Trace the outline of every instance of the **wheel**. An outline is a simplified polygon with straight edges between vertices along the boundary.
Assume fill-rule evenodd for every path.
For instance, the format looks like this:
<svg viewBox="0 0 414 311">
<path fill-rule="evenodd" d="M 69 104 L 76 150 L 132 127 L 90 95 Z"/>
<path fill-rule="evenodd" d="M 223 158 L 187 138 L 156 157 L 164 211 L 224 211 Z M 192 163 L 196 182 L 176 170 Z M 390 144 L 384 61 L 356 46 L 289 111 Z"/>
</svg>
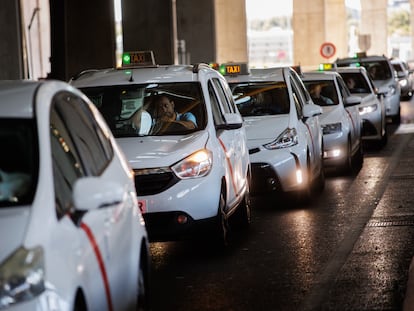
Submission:
<svg viewBox="0 0 414 311">
<path fill-rule="evenodd" d="M 225 213 L 226 198 L 223 189 L 220 194 L 218 211 L 214 226 L 214 233 L 213 231 L 214 238 L 214 242 L 215 242 L 220 246 L 227 246 L 228 244 L 229 226 L 228 220 Z"/>
<path fill-rule="evenodd" d="M 145 311 L 150 309 L 149 306 L 149 297 L 148 288 L 149 290 L 148 281 L 148 269 L 147 260 L 145 254 L 145 252 L 142 252 L 141 257 L 139 271 L 138 282 L 137 305 L 136 311 Z"/>
<path fill-rule="evenodd" d="M 244 229 L 248 228 L 251 222 L 251 206 L 250 191 L 249 184 L 248 182 L 246 191 L 243 199 L 233 216 L 235 221 L 235 224 L 238 229 Z"/>
</svg>

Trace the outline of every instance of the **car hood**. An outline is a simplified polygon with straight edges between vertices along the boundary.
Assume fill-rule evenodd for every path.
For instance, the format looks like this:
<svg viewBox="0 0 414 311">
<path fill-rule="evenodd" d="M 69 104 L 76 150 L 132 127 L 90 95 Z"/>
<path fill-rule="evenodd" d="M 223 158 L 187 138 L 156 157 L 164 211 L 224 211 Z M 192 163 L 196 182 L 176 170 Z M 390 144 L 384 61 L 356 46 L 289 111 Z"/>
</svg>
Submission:
<svg viewBox="0 0 414 311">
<path fill-rule="evenodd" d="M 117 142 L 123 151 L 132 168 L 145 168 L 164 167 L 169 166 L 181 160 L 191 154 L 200 149 L 205 148 L 209 135 L 207 131 L 201 131 L 187 135 L 173 136 L 151 136 L 127 138 L 117 138 Z"/>
<path fill-rule="evenodd" d="M 247 141 L 248 147 L 250 148 L 270 142 L 276 139 L 289 125 L 289 115 L 288 114 L 284 115 L 271 116 L 255 117 L 245 117 L 245 122 Z"/>
<path fill-rule="evenodd" d="M 373 82 L 376 88 L 378 88 L 379 92 L 382 92 L 387 93 L 389 90 L 389 86 L 395 84 L 394 80 L 393 79 L 389 79 L 387 80 L 373 80 Z"/>
<path fill-rule="evenodd" d="M 12 208 L 0 208 L 0 235 L 3 239 L 0 249 L 0 264 L 15 250 L 23 244 L 23 239 L 24 239 L 30 215 L 30 207 L 14 207 Z"/>
<path fill-rule="evenodd" d="M 323 111 L 322 115 L 319 116 L 319 118 L 321 125 L 333 123 L 340 122 L 342 115 L 342 107 L 338 105 L 330 107 L 326 106 L 322 107 Z"/>
</svg>

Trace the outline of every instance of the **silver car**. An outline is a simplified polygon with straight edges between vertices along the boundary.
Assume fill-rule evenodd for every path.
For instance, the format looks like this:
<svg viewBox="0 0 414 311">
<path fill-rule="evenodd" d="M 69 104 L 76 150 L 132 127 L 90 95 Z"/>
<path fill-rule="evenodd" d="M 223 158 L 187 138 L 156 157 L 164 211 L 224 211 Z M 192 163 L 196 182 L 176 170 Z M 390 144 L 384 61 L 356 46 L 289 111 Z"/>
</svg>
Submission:
<svg viewBox="0 0 414 311">
<path fill-rule="evenodd" d="M 362 134 L 363 140 L 377 141 L 380 147 L 384 146 L 387 142 L 386 119 L 385 107 L 382 95 L 378 94 L 376 88 L 364 67 L 348 68 L 345 67 L 341 68 L 337 68 L 337 70 L 346 83 L 352 95 L 356 95 L 361 97 L 361 102 L 359 105 L 359 113 L 363 123 Z"/>
</svg>

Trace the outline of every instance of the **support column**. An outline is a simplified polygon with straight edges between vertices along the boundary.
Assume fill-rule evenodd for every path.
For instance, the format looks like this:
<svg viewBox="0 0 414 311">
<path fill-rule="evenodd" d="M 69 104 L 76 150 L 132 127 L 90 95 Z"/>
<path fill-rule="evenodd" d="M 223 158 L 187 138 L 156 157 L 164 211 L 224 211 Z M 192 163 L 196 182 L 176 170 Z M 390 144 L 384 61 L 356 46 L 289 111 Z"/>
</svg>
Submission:
<svg viewBox="0 0 414 311">
<path fill-rule="evenodd" d="M 361 0 L 361 10 L 360 31 L 360 35 L 370 35 L 370 48 L 366 52 L 370 55 L 388 55 L 388 29 L 387 22 L 388 18 L 387 13 L 387 0 Z"/>
<path fill-rule="evenodd" d="M 2 0 L 2 7 L 0 11 L 0 42 L 1 40 L 0 49 L 0 79 L 13 79 L 26 78 L 24 70 L 25 66 L 23 58 L 22 34 L 20 14 L 20 9 L 19 0 Z"/>
<path fill-rule="evenodd" d="M 234 61 L 235 62 L 247 62 L 248 58 L 247 51 L 248 47 L 247 42 L 247 24 L 245 0 L 215 0 L 216 32 L 216 44 L 217 48 L 216 57 L 216 62 L 222 63 Z"/>
<path fill-rule="evenodd" d="M 304 0 L 293 0 L 293 7 L 292 26 L 294 31 L 293 48 L 294 65 L 300 65 L 306 69 L 316 69 L 319 64 L 323 62 L 332 61 L 338 57 L 343 57 L 347 55 L 347 46 L 348 38 L 346 24 L 346 12 L 344 0 L 316 0 L 312 1 Z M 329 42 L 334 44 L 336 48 L 336 52 L 331 59 L 326 59 L 320 55 L 320 47 L 324 42 Z"/>
</svg>

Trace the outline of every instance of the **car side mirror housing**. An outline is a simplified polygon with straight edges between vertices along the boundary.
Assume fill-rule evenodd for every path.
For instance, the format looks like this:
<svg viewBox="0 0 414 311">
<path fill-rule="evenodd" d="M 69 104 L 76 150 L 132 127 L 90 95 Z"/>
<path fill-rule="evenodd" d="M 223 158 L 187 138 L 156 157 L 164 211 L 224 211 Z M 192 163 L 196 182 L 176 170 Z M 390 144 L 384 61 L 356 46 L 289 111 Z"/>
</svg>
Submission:
<svg viewBox="0 0 414 311">
<path fill-rule="evenodd" d="M 225 113 L 224 116 L 225 124 L 222 124 L 215 127 L 218 129 L 236 129 L 241 128 L 243 124 L 243 121 L 242 116 L 236 113 Z"/>
<path fill-rule="evenodd" d="M 80 178 L 75 182 L 73 190 L 73 201 L 76 210 L 85 212 L 91 210 L 113 205 L 118 204 L 124 201 L 126 197 L 122 185 L 111 181 L 103 180 L 98 177 L 84 177 Z"/>
<path fill-rule="evenodd" d="M 349 96 L 345 98 L 344 101 L 345 106 L 353 106 L 357 105 L 361 103 L 361 97 L 357 96 Z"/>
<path fill-rule="evenodd" d="M 306 118 L 313 117 L 319 115 L 323 114 L 321 113 L 323 112 L 321 107 L 312 103 L 308 103 L 310 104 L 305 104 L 303 107 L 303 116 Z"/>
</svg>

